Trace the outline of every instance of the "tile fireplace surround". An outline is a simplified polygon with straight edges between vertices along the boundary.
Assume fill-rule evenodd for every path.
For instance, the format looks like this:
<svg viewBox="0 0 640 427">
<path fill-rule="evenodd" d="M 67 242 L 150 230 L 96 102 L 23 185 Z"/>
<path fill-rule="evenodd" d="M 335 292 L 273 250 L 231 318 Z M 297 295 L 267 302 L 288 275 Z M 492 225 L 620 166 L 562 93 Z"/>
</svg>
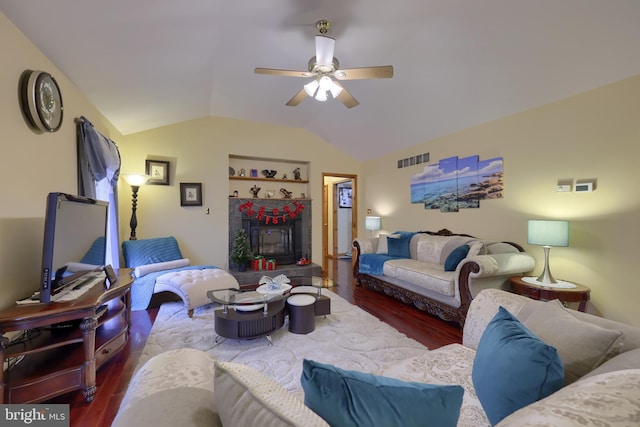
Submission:
<svg viewBox="0 0 640 427">
<path fill-rule="evenodd" d="M 258 199 L 236 198 L 229 198 L 229 226 L 228 249 L 228 254 L 231 253 L 232 244 L 237 230 L 242 228 L 243 222 L 243 213 L 239 211 L 240 206 L 249 200 L 253 201 L 256 205 L 267 207 L 267 211 L 277 207 L 281 212 L 286 205 L 291 205 L 292 199 Z M 301 248 L 297 249 L 304 255 L 312 256 L 311 231 L 311 221 L 312 201 L 309 199 L 296 199 L 300 202 L 304 204 L 304 210 L 300 213 L 298 217 L 301 221 L 301 227 L 302 233 L 301 240 Z M 236 268 L 229 258 L 229 263 L 230 269 Z M 294 268 L 297 265 L 291 264 Z"/>
</svg>

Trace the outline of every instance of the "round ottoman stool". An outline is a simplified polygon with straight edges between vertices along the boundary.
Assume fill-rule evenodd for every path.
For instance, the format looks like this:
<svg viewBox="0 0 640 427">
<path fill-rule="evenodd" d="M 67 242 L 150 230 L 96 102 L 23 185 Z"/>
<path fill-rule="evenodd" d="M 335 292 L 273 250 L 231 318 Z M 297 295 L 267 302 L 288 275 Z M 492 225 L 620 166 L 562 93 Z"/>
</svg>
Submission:
<svg viewBox="0 0 640 427">
<path fill-rule="evenodd" d="M 287 299 L 287 303 L 289 319 L 289 331 L 298 334 L 306 334 L 315 330 L 315 305 L 316 299 L 313 295 L 303 294 L 296 294 L 291 296 Z"/>
</svg>

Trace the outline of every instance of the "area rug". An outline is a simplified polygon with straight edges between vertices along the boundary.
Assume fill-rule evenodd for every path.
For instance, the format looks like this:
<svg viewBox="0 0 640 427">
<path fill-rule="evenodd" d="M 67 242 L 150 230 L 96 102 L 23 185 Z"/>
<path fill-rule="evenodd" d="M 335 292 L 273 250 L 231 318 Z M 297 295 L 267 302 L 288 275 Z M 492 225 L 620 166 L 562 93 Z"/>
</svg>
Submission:
<svg viewBox="0 0 640 427">
<path fill-rule="evenodd" d="M 249 340 L 220 339 L 215 342 L 214 310 L 221 308 L 213 304 L 196 309 L 193 318 L 189 318 L 182 302 L 170 302 L 162 304 L 139 361 L 138 368 L 153 356 L 167 350 L 186 347 L 203 350 L 220 360 L 246 364 L 273 378 L 291 392 L 301 391 L 300 379 L 303 358 L 310 359 L 347 369 L 375 373 L 401 360 L 421 354 L 428 350 L 425 346 L 410 338 L 327 289 L 322 292 L 331 299 L 331 315 L 316 317 L 315 331 L 305 335 L 289 333 L 287 320 L 282 328 L 272 334 L 272 346 L 265 337 Z"/>
</svg>

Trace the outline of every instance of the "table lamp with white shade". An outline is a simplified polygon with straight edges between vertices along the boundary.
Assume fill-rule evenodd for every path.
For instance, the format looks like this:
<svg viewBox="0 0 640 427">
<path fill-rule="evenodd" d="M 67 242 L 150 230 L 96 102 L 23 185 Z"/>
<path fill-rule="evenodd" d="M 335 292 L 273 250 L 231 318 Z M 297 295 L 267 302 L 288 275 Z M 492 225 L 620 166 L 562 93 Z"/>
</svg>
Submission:
<svg viewBox="0 0 640 427">
<path fill-rule="evenodd" d="M 365 229 L 371 231 L 372 237 L 373 237 L 374 232 L 380 230 L 381 228 L 381 218 L 378 216 L 369 216 L 369 215 L 365 217 Z"/>
<path fill-rule="evenodd" d="M 540 245 L 544 248 L 545 256 L 545 264 L 543 272 L 537 279 L 538 282 L 552 284 L 557 283 L 550 271 L 549 264 L 549 255 L 551 247 L 567 247 L 569 243 L 569 225 L 568 221 L 556 220 L 528 220 L 528 243 L 534 245 Z"/>
</svg>

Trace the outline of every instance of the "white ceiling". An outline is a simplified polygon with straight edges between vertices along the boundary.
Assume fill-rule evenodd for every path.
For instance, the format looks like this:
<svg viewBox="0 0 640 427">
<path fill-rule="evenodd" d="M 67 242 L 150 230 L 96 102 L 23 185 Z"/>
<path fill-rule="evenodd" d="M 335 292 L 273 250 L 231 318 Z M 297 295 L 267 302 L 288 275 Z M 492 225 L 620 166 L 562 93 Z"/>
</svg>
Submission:
<svg viewBox="0 0 640 427">
<path fill-rule="evenodd" d="M 102 0 L 0 0 L 0 10 L 53 62 L 124 135 L 177 122 L 210 115 L 273 123 L 307 129 L 359 160 L 366 160 L 465 128 L 566 97 L 640 73 L 640 0 L 265 0 Z M 284 105 L 309 79 L 253 74 L 254 67 L 304 70 L 314 53 L 315 21 L 328 18 L 333 27 L 329 34 L 336 39 L 335 55 L 343 68 L 393 64 L 395 73 L 392 79 L 346 81 L 342 83 L 361 105 L 348 110 L 337 99 L 321 103 L 307 97 L 297 108 Z"/>
</svg>

